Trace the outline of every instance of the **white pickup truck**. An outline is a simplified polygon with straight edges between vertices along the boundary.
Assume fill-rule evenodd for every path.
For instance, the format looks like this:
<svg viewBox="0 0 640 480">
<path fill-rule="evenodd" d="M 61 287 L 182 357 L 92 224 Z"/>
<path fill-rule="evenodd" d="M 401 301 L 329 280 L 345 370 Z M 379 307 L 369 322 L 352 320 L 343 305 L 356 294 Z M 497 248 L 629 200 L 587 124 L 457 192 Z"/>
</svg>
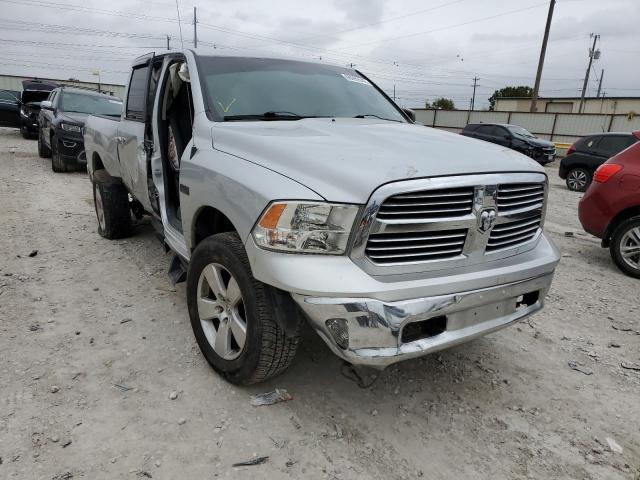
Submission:
<svg viewBox="0 0 640 480">
<path fill-rule="evenodd" d="M 512 324 L 541 309 L 559 259 L 558 251 L 543 232 L 548 186 L 544 170 L 531 159 L 513 150 L 415 124 L 411 111 L 401 109 L 359 71 L 335 66 L 281 59 L 197 55 L 190 50 L 142 56 L 134 62 L 121 119 L 91 115 L 86 122 L 84 139 L 100 234 L 109 239 L 131 234 L 131 213 L 151 215 L 166 244 L 176 254 L 171 270 L 177 279 L 183 267 L 186 273 L 188 309 L 196 340 L 208 362 L 231 382 L 245 384 L 261 381 L 283 371 L 295 356 L 302 322 L 308 321 L 335 354 L 351 364 L 378 368 L 446 348 Z"/>
</svg>

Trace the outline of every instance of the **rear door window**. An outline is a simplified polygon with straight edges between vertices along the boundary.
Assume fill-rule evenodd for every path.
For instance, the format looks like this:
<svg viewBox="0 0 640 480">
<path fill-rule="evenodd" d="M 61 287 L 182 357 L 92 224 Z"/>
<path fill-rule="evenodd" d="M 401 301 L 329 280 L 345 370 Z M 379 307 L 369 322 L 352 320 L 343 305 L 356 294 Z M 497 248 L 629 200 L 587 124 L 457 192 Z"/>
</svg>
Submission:
<svg viewBox="0 0 640 480">
<path fill-rule="evenodd" d="M 4 90 L 0 90 L 0 103 L 5 104 L 17 104 L 18 100 L 20 97 L 20 92 L 14 91 Z"/>
<path fill-rule="evenodd" d="M 610 136 L 603 136 L 598 145 L 598 150 L 603 154 L 609 156 L 615 155 L 629 146 L 634 143 L 632 137 L 628 135 L 612 135 Z"/>
<path fill-rule="evenodd" d="M 494 136 L 495 134 L 495 130 L 493 126 L 489 125 L 482 125 L 477 128 L 476 133 L 484 135 Z"/>
<path fill-rule="evenodd" d="M 145 65 L 134 69 L 131 77 L 127 99 L 126 112 L 126 117 L 133 120 L 144 121 L 146 99 L 147 101 L 146 91 L 149 65 Z"/>
</svg>

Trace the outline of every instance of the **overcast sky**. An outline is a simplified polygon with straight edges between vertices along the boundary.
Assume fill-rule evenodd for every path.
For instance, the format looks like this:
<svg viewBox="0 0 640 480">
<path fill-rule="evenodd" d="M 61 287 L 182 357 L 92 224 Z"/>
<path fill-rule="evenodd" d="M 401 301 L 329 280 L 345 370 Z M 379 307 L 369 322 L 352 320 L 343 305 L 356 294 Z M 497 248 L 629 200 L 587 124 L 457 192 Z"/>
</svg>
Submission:
<svg viewBox="0 0 640 480">
<path fill-rule="evenodd" d="M 198 52 L 205 53 L 216 49 L 241 55 L 249 51 L 319 60 L 337 65 L 355 65 L 392 95 L 395 84 L 397 102 L 410 107 L 424 106 L 424 100 L 443 96 L 452 98 L 458 108 L 469 108 L 474 76 L 479 76 L 476 107 L 487 107 L 487 97 L 496 89 L 508 85 L 533 85 L 549 0 L 317 0 L 313 2 L 290 0 L 221 0 L 205 2 L 178 0 L 184 47 L 193 48 L 192 6 L 198 6 Z M 173 48 L 180 47 L 180 33 L 176 3 L 170 0 L 144 1 L 51 0 L 0 0 L 0 73 L 65 79 L 70 77 L 93 81 L 92 70 L 99 69 L 104 83 L 126 83 L 131 58 L 149 51 L 165 49 L 168 34 Z M 601 69 L 605 69 L 603 88 L 607 96 L 640 95 L 640 0 L 557 0 L 540 93 L 547 96 L 579 96 L 591 45 L 590 33 L 600 34 L 601 58 L 594 63 L 588 93 L 595 96 Z"/>
</svg>

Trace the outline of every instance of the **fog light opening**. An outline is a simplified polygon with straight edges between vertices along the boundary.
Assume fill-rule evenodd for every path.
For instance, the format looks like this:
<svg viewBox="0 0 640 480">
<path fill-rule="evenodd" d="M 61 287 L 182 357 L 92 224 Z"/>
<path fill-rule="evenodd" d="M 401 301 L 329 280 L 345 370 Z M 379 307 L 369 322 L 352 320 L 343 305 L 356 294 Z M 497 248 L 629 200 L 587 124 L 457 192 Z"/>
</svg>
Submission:
<svg viewBox="0 0 640 480">
<path fill-rule="evenodd" d="M 522 295 L 516 298 L 516 310 L 527 308 L 537 303 L 539 298 L 539 291 L 533 291 L 535 292 L 530 292 Z"/>
<path fill-rule="evenodd" d="M 68 148 L 72 148 L 76 146 L 76 142 L 66 141 L 62 141 L 63 145 Z"/>
<path fill-rule="evenodd" d="M 342 349 L 345 350 L 349 347 L 349 336 L 348 325 L 346 319 L 340 318 L 334 318 L 326 320 L 325 324 L 337 345 Z"/>
<path fill-rule="evenodd" d="M 425 320 L 408 323 L 402 330 L 401 343 L 407 343 L 421 339 L 433 337 L 442 333 L 446 330 L 447 322 L 447 316 L 438 316 Z"/>
</svg>

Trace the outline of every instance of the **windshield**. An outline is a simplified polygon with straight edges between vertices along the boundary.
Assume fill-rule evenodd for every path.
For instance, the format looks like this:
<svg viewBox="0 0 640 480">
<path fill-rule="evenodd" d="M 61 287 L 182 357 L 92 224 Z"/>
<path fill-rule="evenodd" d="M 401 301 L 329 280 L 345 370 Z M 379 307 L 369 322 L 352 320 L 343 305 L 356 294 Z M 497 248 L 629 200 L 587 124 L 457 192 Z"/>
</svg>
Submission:
<svg viewBox="0 0 640 480">
<path fill-rule="evenodd" d="M 90 95 L 77 93 L 64 92 L 62 96 L 61 105 L 61 111 L 69 112 L 115 116 L 120 116 L 122 109 L 122 102 L 116 98 L 111 98 L 94 95 Z"/>
<path fill-rule="evenodd" d="M 396 107 L 389 101 L 370 83 L 354 70 L 317 64 L 286 60 L 233 57 L 200 57 L 201 78 L 215 119 L 219 121 L 250 120 L 295 120 L 307 117 L 369 117 L 400 122 L 406 121 Z"/>
<path fill-rule="evenodd" d="M 534 135 L 525 129 L 519 126 L 509 126 L 508 129 L 514 134 L 522 137 L 531 138 L 536 138 L 535 135 Z"/>
</svg>

